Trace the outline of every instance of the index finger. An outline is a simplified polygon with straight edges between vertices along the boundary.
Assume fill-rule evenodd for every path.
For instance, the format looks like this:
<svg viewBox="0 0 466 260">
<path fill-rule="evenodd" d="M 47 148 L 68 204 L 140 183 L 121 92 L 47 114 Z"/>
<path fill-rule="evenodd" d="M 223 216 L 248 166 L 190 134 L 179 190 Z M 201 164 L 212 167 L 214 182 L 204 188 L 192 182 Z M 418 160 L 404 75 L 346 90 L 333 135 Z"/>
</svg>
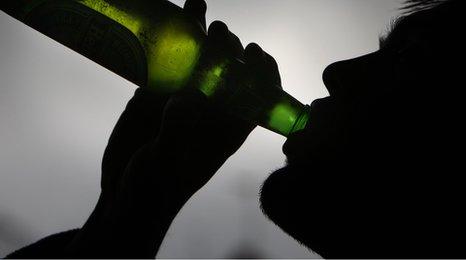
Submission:
<svg viewBox="0 0 466 260">
<path fill-rule="evenodd" d="M 204 0 L 186 0 L 186 1 L 183 8 L 185 12 L 192 16 L 198 21 L 199 21 L 203 29 L 206 30 L 206 21 L 205 16 L 207 8 L 207 5 Z"/>
</svg>

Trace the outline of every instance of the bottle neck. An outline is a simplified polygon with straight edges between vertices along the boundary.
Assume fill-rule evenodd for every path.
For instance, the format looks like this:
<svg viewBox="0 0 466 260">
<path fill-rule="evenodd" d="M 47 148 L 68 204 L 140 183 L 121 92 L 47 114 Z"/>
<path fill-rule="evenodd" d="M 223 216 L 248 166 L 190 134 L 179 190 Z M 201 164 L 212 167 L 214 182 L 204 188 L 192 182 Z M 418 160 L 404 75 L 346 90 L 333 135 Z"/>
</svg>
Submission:
<svg viewBox="0 0 466 260">
<path fill-rule="evenodd" d="M 252 75 L 245 65 L 243 61 L 236 59 L 224 60 L 212 63 L 203 70 L 199 70 L 200 74 L 200 80 L 198 86 L 203 93 L 210 99 L 221 106 L 226 108 L 227 112 L 245 120 L 256 124 L 281 135 L 286 137 L 290 134 L 305 128 L 309 118 L 308 113 L 309 107 L 304 105 L 288 93 L 282 90 L 281 86 L 273 86 L 265 85 L 257 80 L 256 75 Z"/>
<path fill-rule="evenodd" d="M 309 114 L 310 106 L 308 105 L 304 105 L 300 115 L 298 117 L 295 123 L 291 129 L 291 130 L 287 136 L 301 130 L 304 130 L 308 124 L 309 120 Z"/>
</svg>

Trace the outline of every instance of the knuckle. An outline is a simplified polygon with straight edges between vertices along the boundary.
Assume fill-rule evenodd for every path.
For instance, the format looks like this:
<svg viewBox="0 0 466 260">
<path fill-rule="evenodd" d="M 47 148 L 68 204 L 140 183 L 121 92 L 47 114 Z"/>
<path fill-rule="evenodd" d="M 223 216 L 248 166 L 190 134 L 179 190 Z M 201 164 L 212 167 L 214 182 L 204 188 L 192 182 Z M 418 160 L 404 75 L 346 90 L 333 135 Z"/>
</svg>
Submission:
<svg viewBox="0 0 466 260">
<path fill-rule="evenodd" d="M 248 44 L 245 50 L 245 54 L 247 58 L 252 60 L 255 61 L 262 60 L 265 58 L 264 53 L 259 45 L 255 43 L 252 43 Z"/>
<path fill-rule="evenodd" d="M 210 26 L 209 25 L 209 29 L 208 33 L 211 34 L 226 33 L 228 32 L 228 28 L 226 24 L 221 21 L 217 21 L 219 20 L 212 22 Z"/>
</svg>

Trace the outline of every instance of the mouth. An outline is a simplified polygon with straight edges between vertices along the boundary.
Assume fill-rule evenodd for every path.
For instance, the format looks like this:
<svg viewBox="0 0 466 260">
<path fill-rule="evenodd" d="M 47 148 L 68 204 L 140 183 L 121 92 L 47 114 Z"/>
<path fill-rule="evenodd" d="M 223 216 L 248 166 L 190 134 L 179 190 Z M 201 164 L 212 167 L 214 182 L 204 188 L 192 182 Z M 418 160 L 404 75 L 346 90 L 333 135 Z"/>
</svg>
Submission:
<svg viewBox="0 0 466 260">
<path fill-rule="evenodd" d="M 304 161 L 306 153 L 306 148 L 305 146 L 308 142 L 309 136 L 308 129 L 306 129 L 294 133 L 290 135 L 284 144 L 282 150 L 285 155 L 286 155 L 288 164 L 294 164 L 294 162 Z"/>
</svg>

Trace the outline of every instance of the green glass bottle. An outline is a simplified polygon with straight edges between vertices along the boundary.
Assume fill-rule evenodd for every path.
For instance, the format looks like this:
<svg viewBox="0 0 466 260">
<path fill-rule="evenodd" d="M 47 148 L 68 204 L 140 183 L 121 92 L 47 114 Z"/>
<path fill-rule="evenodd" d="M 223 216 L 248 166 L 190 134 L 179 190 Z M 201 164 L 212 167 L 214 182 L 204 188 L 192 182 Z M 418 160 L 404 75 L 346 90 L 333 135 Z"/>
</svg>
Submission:
<svg viewBox="0 0 466 260">
<path fill-rule="evenodd" d="M 219 60 L 202 67 L 198 66 L 205 45 L 206 33 L 200 24 L 182 12 L 181 8 L 165 0 L 0 0 L 0 8 L 8 14 L 114 72 L 139 86 L 163 93 L 173 93 L 183 88 L 194 77 L 200 90 L 209 97 L 214 97 L 220 91 L 222 84 L 234 68 L 242 67 L 242 61 Z M 237 86 L 227 95 L 223 95 L 228 111 L 282 135 L 287 136 L 293 132 L 304 128 L 308 120 L 306 107 L 285 92 L 277 88 L 265 91 L 245 82 L 237 82 Z"/>
</svg>

